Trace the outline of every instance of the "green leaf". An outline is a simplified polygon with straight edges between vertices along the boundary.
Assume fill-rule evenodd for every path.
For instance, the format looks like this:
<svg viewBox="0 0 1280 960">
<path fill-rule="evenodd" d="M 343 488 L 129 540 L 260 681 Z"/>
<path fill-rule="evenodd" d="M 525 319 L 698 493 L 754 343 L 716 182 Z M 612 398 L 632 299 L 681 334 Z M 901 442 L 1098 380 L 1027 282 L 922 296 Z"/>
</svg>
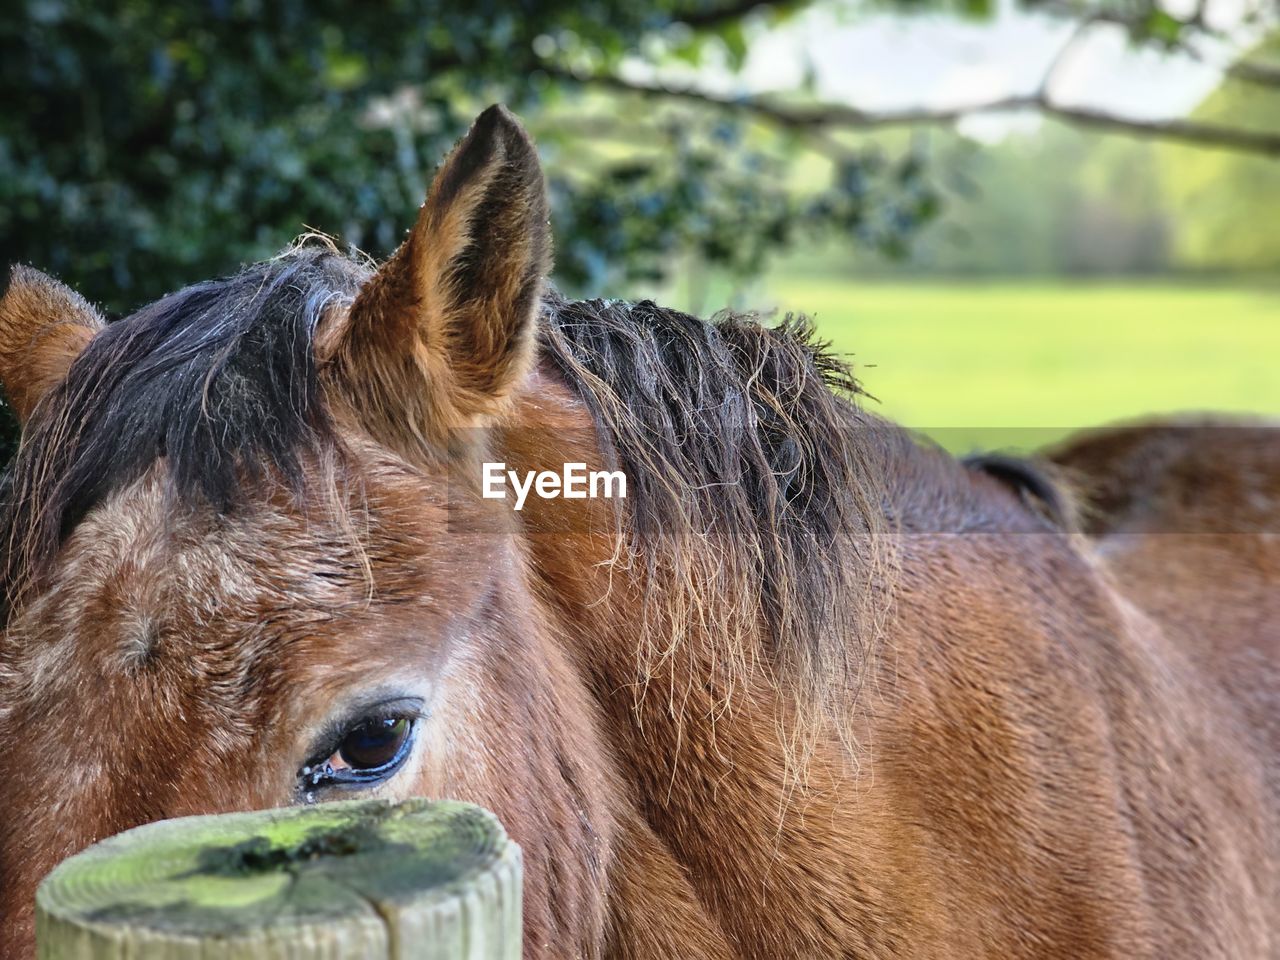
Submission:
<svg viewBox="0 0 1280 960">
<path fill-rule="evenodd" d="M 735 70 L 740 70 L 746 61 L 748 50 L 746 35 L 741 22 L 732 22 L 720 31 L 720 36 L 725 48 L 731 67 Z"/>
<path fill-rule="evenodd" d="M 1185 26 L 1183 22 L 1157 7 L 1152 7 L 1142 24 L 1142 30 L 1145 35 L 1164 43 L 1172 45 L 1178 41 Z"/>
</svg>

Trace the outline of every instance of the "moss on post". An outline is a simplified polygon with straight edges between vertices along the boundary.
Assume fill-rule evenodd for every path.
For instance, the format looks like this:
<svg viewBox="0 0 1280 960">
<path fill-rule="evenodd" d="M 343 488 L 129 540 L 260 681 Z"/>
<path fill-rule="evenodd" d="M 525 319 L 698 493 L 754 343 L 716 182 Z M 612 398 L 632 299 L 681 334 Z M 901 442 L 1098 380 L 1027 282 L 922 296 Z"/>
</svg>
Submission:
<svg viewBox="0 0 1280 960">
<path fill-rule="evenodd" d="M 353 957 L 394 960 L 518 960 L 521 954 L 520 854 L 491 813 L 462 803 L 413 800 L 398 805 L 380 801 L 359 801 L 252 813 L 187 818 L 146 825 L 101 842 L 57 866 L 37 892 L 37 945 L 41 960 L 186 960 Z"/>
</svg>

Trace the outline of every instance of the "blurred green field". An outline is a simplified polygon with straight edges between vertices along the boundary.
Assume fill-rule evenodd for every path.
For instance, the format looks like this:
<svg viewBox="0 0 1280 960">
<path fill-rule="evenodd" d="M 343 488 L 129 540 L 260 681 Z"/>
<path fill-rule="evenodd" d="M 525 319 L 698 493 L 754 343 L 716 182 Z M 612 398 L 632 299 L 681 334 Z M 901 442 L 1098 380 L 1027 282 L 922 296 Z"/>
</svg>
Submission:
<svg viewBox="0 0 1280 960">
<path fill-rule="evenodd" d="M 780 310 L 809 313 L 840 353 L 850 356 L 866 389 L 879 400 L 867 405 L 899 422 L 928 433 L 950 449 L 1001 448 L 1030 449 L 1080 427 L 1161 412 L 1232 411 L 1280 415 L 1280 286 L 1228 286 L 1116 283 L 888 283 L 790 277 L 768 282 L 763 299 Z"/>
</svg>

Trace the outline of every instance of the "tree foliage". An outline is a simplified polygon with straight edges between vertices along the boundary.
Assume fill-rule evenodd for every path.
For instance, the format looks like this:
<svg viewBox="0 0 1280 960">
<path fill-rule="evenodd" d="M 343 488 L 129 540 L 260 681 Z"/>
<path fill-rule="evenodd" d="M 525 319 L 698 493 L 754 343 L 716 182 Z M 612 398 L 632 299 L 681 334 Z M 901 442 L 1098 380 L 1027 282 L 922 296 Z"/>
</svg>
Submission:
<svg viewBox="0 0 1280 960">
<path fill-rule="evenodd" d="M 1280 163 L 1266 158 L 1216 151 L 1206 151 L 1166 145 L 1161 148 L 1161 166 L 1169 195 L 1179 211 L 1181 228 L 1175 253 L 1183 265 L 1197 269 L 1219 271 L 1280 269 L 1280 235 L 1275 226 L 1280 220 Z M 1213 120 L 1280 132 L 1280 87 L 1270 88 L 1231 76 L 1195 110 L 1195 115 Z M 1280 33 L 1258 45 L 1249 62 L 1280 64 Z"/>
<path fill-rule="evenodd" d="M 543 149 L 554 199 L 559 281 L 570 289 L 600 293 L 661 277 L 675 253 L 692 252 L 711 267 L 747 276 L 798 237 L 843 237 L 900 256 L 919 227 L 936 217 L 942 203 L 933 168 L 909 148 L 894 156 L 832 134 L 886 121 L 857 109 L 827 110 L 803 90 L 781 103 L 671 89 L 649 79 L 656 64 L 702 63 L 710 54 L 730 71 L 743 65 L 750 37 L 748 22 L 772 24 L 807 5 L 806 0 L 660 0 L 653 2 L 534 0 L 380 0 L 355 6 L 333 0 L 13 0 L 0 26 L 0 261 L 25 261 L 56 273 L 114 312 L 123 311 L 180 286 L 270 254 L 306 228 L 328 232 L 376 256 L 393 249 L 438 160 L 479 109 L 495 100 L 507 102 L 530 122 Z M 1153 0 L 1023 0 L 1023 7 L 1126 24 L 1135 41 L 1175 46 L 1206 29 L 1193 15 L 1175 21 Z M 842 0 L 849 6 L 990 16 L 992 0 Z M 822 157 L 821 175 L 800 184 L 789 173 L 800 155 Z"/>
<path fill-rule="evenodd" d="M 826 253 L 827 263 L 838 262 L 842 271 L 879 276 L 1038 277 L 1069 275 L 1154 275 L 1173 271 L 1172 249 L 1184 229 L 1180 210 L 1172 201 L 1156 172 L 1167 146 L 1120 135 L 1101 135 L 1049 120 L 1033 131 L 1009 134 L 1001 142 L 980 147 L 953 135 L 935 137 L 934 164 L 963 174 L 944 179 L 944 214 L 914 237 L 909 256 L 894 264 L 879 263 L 857 249 Z"/>
<path fill-rule="evenodd" d="M 544 146 L 553 193 L 561 282 L 598 289 L 615 276 L 653 278 L 676 249 L 693 249 L 713 264 L 746 273 L 803 228 L 856 232 L 874 200 L 892 205 L 894 230 L 907 231 L 932 208 L 918 196 L 902 203 L 900 171 L 853 152 L 841 159 L 823 186 L 800 194 L 778 185 L 795 138 L 764 135 L 745 118 L 583 93 L 567 66 L 612 70 L 626 57 L 698 61 L 710 45 L 736 63 L 745 55 L 741 11 L 686 0 L 643 4 L 619 2 L 391 0 L 354 6 L 329 0 L 211 0 L 182 4 L 145 0 L 22 0 L 0 23 L 0 261 L 26 261 L 58 274 L 113 311 L 125 310 L 180 286 L 270 254 L 306 228 L 329 232 L 376 256 L 393 250 L 439 159 L 483 104 L 502 100 L 529 119 Z"/>
</svg>

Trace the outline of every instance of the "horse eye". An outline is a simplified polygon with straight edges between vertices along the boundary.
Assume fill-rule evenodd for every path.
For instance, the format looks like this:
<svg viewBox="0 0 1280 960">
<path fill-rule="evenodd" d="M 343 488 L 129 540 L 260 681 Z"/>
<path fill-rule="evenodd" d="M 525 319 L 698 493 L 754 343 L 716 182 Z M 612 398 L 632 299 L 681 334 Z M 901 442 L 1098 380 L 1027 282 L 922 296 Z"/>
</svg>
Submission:
<svg viewBox="0 0 1280 960">
<path fill-rule="evenodd" d="M 306 790 L 333 785 L 372 785 L 389 778 L 400 768 L 409 755 L 416 724 L 414 718 L 405 716 L 383 716 L 362 719 L 342 733 L 332 753 L 326 758 L 303 767 L 299 774 Z"/>
<path fill-rule="evenodd" d="M 347 733 L 333 758 L 335 770 L 341 767 L 366 771 L 383 767 L 392 762 L 399 753 L 409 734 L 411 723 L 406 717 L 389 717 L 366 722 Z"/>
</svg>

